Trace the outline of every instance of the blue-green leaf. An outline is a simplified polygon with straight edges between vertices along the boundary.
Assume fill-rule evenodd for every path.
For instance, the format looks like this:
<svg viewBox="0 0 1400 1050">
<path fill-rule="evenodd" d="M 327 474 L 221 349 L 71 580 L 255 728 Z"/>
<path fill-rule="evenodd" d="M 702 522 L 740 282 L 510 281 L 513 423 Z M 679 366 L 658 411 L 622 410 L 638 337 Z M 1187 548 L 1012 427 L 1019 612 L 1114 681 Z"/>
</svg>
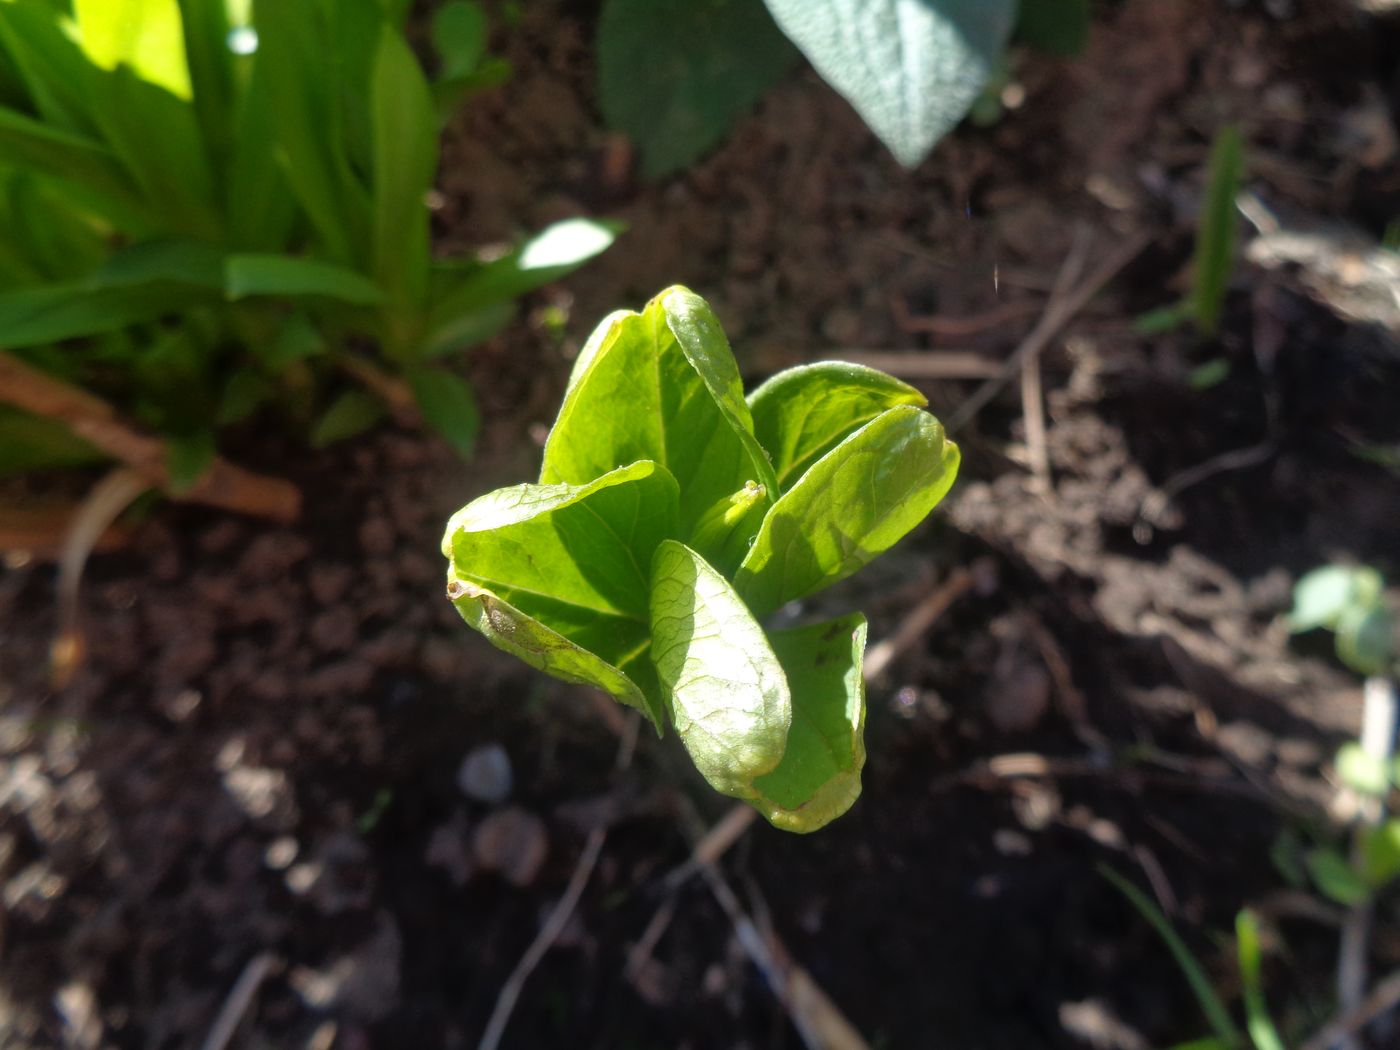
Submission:
<svg viewBox="0 0 1400 1050">
<path fill-rule="evenodd" d="M 843 95 L 904 166 L 913 168 L 967 113 L 1001 58 L 1017 10 L 1016 0 L 765 0 L 776 22 L 828 83 Z"/>
</svg>

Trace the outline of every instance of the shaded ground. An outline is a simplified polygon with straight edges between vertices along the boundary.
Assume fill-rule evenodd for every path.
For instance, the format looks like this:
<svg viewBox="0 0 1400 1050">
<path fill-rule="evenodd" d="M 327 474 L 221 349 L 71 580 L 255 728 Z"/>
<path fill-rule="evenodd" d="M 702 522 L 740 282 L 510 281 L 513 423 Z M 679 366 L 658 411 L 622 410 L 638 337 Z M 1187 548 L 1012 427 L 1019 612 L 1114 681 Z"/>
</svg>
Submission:
<svg viewBox="0 0 1400 1050">
<path fill-rule="evenodd" d="M 1107 9 L 1088 55 L 1071 64 L 1028 58 L 1017 72 L 1026 100 L 991 130 L 962 129 L 915 174 L 902 173 L 845 106 L 805 72 L 774 91 L 724 148 L 685 177 L 654 188 L 634 184 L 592 110 L 588 5 L 534 4 L 502 46 L 518 75 L 454 126 L 444 161 L 438 237 L 445 247 L 480 243 L 581 211 L 626 219 L 631 231 L 605 258 L 536 302 L 527 324 L 471 358 L 487 419 L 479 458 L 466 465 L 414 435 L 388 434 L 299 462 L 262 452 L 307 491 L 307 520 L 284 531 L 185 508 L 163 508 L 123 553 L 97 558 L 88 576 L 91 664 L 68 691 L 47 692 L 40 656 L 52 631 L 49 567 L 20 565 L 0 575 L 0 881 L 0 1031 L 13 1047 L 197 1047 L 237 976 L 259 952 L 276 958 L 237 1046 L 473 1047 L 505 978 L 570 875 L 589 827 L 613 821 L 601 862 L 569 928 L 525 989 L 506 1046 L 701 1047 L 800 1046 L 702 882 L 688 883 L 647 965 L 627 970 L 627 954 L 664 901 L 663 875 L 687 857 L 686 813 L 722 814 L 666 746 L 644 739 L 628 773 L 612 776 L 616 740 L 589 698 L 531 673 L 470 636 L 441 597 L 437 543 L 446 514 L 477 492 L 530 477 L 572 353 L 595 319 L 680 280 L 714 303 L 750 376 L 841 349 L 966 350 L 1003 360 L 1031 326 L 1080 228 L 1092 231 L 1091 266 L 1138 232 L 1151 243 L 1046 353 L 1048 494 L 1030 471 L 1017 383 L 956 434 L 967 455 L 963 480 L 929 526 L 826 601 L 870 614 L 872 640 L 884 638 L 954 569 L 984 557 L 992 570 L 872 687 L 865 794 L 849 816 L 812 838 L 755 827 L 724 862 L 734 886 L 876 1047 L 1149 1047 L 1203 1033 L 1205 1026 L 1162 944 L 1094 870 L 1106 862 L 1151 888 L 1230 993 L 1227 931 L 1237 909 L 1287 885 L 1269 854 L 1283 828 L 1326 828 L 1326 760 L 1360 717 L 1356 684 L 1328 663 L 1325 645 L 1289 645 L 1281 620 L 1293 578 L 1324 559 L 1350 555 L 1395 574 L 1400 480 L 1356 452 L 1400 443 L 1397 332 L 1338 315 L 1293 267 L 1240 269 L 1219 340 L 1134 334 L 1136 316 L 1181 294 L 1209 139 L 1222 122 L 1239 122 L 1250 148 L 1250 193 L 1285 226 L 1346 221 L 1377 239 L 1400 211 L 1394 130 L 1396 32 L 1333 4 L 1277 19 L 1276 5 L 1134 0 Z M 1270 985 L 1284 1028 L 1304 1033 L 1328 1015 L 1334 931 L 1284 916 Z M 464 755 L 494 741 L 510 755 L 516 882 L 481 867 L 502 852 L 473 845 L 503 806 L 469 799 L 456 782 Z M 1010 303 L 1003 320 L 954 335 L 919 331 L 918 317 L 975 317 Z M 973 383 L 925 384 L 938 414 L 954 412 Z M 1382 930 L 1376 968 L 1400 964 L 1398 938 Z M 1195 368 L 1225 360 L 1224 381 L 1198 390 Z M 566 337 L 551 336 L 544 307 L 567 310 Z M 543 863 L 518 859 L 543 835 Z"/>
</svg>

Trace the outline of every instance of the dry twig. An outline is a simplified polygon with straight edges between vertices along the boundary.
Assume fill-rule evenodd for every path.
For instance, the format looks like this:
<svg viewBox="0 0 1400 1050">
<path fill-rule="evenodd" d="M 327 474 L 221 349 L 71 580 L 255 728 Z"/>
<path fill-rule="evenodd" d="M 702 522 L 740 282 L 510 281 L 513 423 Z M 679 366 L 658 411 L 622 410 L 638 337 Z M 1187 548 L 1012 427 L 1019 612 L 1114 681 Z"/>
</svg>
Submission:
<svg viewBox="0 0 1400 1050">
<path fill-rule="evenodd" d="M 1369 1024 L 1400 1004 L 1400 973 L 1395 973 L 1376 984 L 1369 995 L 1356 1009 L 1348 1011 L 1325 1026 L 1301 1046 L 1299 1050 L 1327 1050 L 1339 1041 L 1349 1038 Z"/>
<path fill-rule="evenodd" d="M 527 979 L 547 953 L 564 929 L 573 913 L 595 867 L 607 836 L 607 826 L 600 826 L 591 831 L 564 892 L 554 906 L 544 924 L 511 973 L 499 992 L 491 1015 L 478 1045 L 478 1050 L 494 1050 L 498 1047 L 517 1001 Z M 634 712 L 628 717 L 626 727 L 620 737 L 615 766 L 619 772 L 630 766 L 635 751 L 640 717 Z"/>
<path fill-rule="evenodd" d="M 221 1009 L 201 1046 L 201 1050 L 224 1050 L 232 1038 L 264 980 L 281 965 L 279 960 L 268 952 L 252 957 L 231 989 Z"/>
<path fill-rule="evenodd" d="M 1061 295 L 1052 294 L 1040 321 L 1005 362 L 1000 375 L 986 382 L 962 403 L 945 424 L 950 432 L 959 429 L 971 420 L 1019 372 L 1026 357 L 1040 352 L 1089 301 L 1144 249 L 1151 239 L 1145 235 L 1137 235 L 1125 242 L 1081 283 L 1071 291 Z M 1067 258 L 1065 268 L 1069 268 L 1072 259 Z"/>
<path fill-rule="evenodd" d="M 258 475 L 216 456 L 200 479 L 183 492 L 171 492 L 167 447 L 163 441 L 142 432 L 120 417 L 114 408 L 105 401 L 34 368 L 10 354 L 0 350 L 0 401 L 59 423 L 102 452 L 135 469 L 153 487 L 161 488 L 176 498 L 285 522 L 295 521 L 300 509 L 300 492 L 287 480 Z"/>
</svg>

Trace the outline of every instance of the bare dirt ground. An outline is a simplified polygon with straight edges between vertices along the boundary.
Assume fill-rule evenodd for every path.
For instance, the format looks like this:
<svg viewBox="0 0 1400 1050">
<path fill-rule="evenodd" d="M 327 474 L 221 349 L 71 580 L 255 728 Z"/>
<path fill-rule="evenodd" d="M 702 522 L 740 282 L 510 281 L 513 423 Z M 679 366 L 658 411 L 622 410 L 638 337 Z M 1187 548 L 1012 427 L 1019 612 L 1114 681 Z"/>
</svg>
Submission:
<svg viewBox="0 0 1400 1050">
<path fill-rule="evenodd" d="M 596 869 L 564 932 L 524 989 L 504 1046 L 793 1048 L 801 1042 L 702 879 L 668 890 L 665 876 L 689 856 L 691 827 L 725 813 L 663 742 L 643 738 L 628 770 L 614 774 L 615 729 L 592 699 L 515 664 L 466 631 L 442 597 L 438 536 L 449 512 L 485 489 L 530 478 L 572 355 L 595 320 L 680 281 L 713 302 L 751 379 L 798 360 L 877 349 L 947 366 L 921 386 L 947 421 L 1036 325 L 1069 258 L 1091 271 L 1135 241 L 1142 247 L 1043 350 L 1046 427 L 1027 426 L 1020 376 L 954 432 L 967 457 L 959 486 L 929 524 L 830 601 L 870 615 L 872 642 L 889 638 L 966 566 L 972 582 L 871 684 L 866 790 L 850 815 L 804 839 L 756 826 L 722 860 L 735 894 L 876 1047 L 1145 1049 L 1204 1033 L 1205 1023 L 1160 940 L 1096 870 L 1106 863 L 1147 888 L 1232 995 L 1229 930 L 1241 905 L 1257 906 L 1285 945 L 1267 971 L 1281 1026 L 1299 1036 L 1329 1016 L 1336 929 L 1287 907 L 1279 836 L 1329 835 L 1329 759 L 1359 722 L 1359 690 L 1318 640 L 1290 641 L 1282 620 L 1297 575 L 1338 556 L 1370 562 L 1397 578 L 1400 478 L 1374 454 L 1400 441 L 1400 326 L 1368 288 L 1365 252 L 1304 262 L 1269 232 L 1350 230 L 1374 243 L 1400 214 L 1396 129 L 1400 28 L 1339 5 L 1129 1 L 1105 6 L 1088 52 L 1073 62 L 1021 59 L 1019 104 L 991 129 L 961 128 L 916 173 L 901 172 L 846 106 L 807 71 L 780 85 L 716 153 L 681 178 L 645 186 L 631 176 L 626 147 L 599 127 L 592 89 L 590 3 L 534 3 L 499 43 L 516 76 L 460 116 L 445 147 L 437 234 L 444 250 L 507 238 L 569 214 L 613 215 L 630 230 L 602 259 L 530 303 L 523 323 L 467 361 L 486 414 L 479 457 L 466 464 L 419 435 L 390 433 L 296 459 L 253 433 L 241 458 L 292 477 L 307 495 L 305 520 L 285 530 L 186 508 L 159 508 L 122 552 L 97 557 L 86 580 L 91 660 L 68 690 L 47 688 L 42 657 L 53 631 L 51 566 L 15 563 L 0 576 L 0 1043 L 18 1048 L 199 1047 L 241 973 L 263 973 L 234 1047 L 474 1047 L 502 985 L 568 881 L 592 829 L 609 829 Z M 1248 143 L 1251 224 L 1219 338 L 1136 334 L 1136 317 L 1182 295 L 1211 135 L 1232 121 Z M 1378 973 L 1400 965 L 1400 929 L 1385 911 L 1373 952 Z M 507 756 L 511 777 L 463 775 L 463 758 L 493 744 Z M 1224 379 L 1203 388 L 1199 366 L 1224 361 Z"/>
</svg>

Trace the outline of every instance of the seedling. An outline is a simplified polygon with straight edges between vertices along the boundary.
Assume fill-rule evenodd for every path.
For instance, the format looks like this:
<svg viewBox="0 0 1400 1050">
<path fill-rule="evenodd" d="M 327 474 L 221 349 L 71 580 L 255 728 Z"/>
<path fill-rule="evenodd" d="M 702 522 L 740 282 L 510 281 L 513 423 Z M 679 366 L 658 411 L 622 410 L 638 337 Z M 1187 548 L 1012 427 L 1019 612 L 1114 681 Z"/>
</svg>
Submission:
<svg viewBox="0 0 1400 1050">
<path fill-rule="evenodd" d="M 499 648 L 562 680 L 595 686 L 643 713 L 659 733 L 673 726 L 700 773 L 718 792 L 751 802 L 774 826 L 793 831 L 814 831 L 845 812 L 859 795 L 865 713 L 862 661 L 867 625 L 859 613 L 778 631 L 762 624 L 773 613 L 850 575 L 919 524 L 948 491 L 957 473 L 959 453 L 916 389 L 875 370 L 843 363 L 818 363 L 781 372 L 745 397 L 736 363 L 718 320 L 704 301 L 683 287 L 671 287 L 640 312 L 615 312 L 598 327 L 581 352 L 547 442 L 539 482 L 493 491 L 454 514 L 444 536 L 449 596 L 466 622 Z"/>
<path fill-rule="evenodd" d="M 1223 128 L 1216 136 L 1211 150 L 1206 189 L 1198 224 L 1193 263 L 1191 292 L 1183 301 L 1156 309 L 1138 318 L 1137 329 L 1142 334 L 1149 335 L 1169 331 L 1191 321 L 1202 336 L 1212 337 L 1217 333 L 1235 260 L 1238 224 L 1236 204 L 1243 178 L 1245 161 L 1243 143 L 1238 129 L 1231 125 Z"/>
</svg>

